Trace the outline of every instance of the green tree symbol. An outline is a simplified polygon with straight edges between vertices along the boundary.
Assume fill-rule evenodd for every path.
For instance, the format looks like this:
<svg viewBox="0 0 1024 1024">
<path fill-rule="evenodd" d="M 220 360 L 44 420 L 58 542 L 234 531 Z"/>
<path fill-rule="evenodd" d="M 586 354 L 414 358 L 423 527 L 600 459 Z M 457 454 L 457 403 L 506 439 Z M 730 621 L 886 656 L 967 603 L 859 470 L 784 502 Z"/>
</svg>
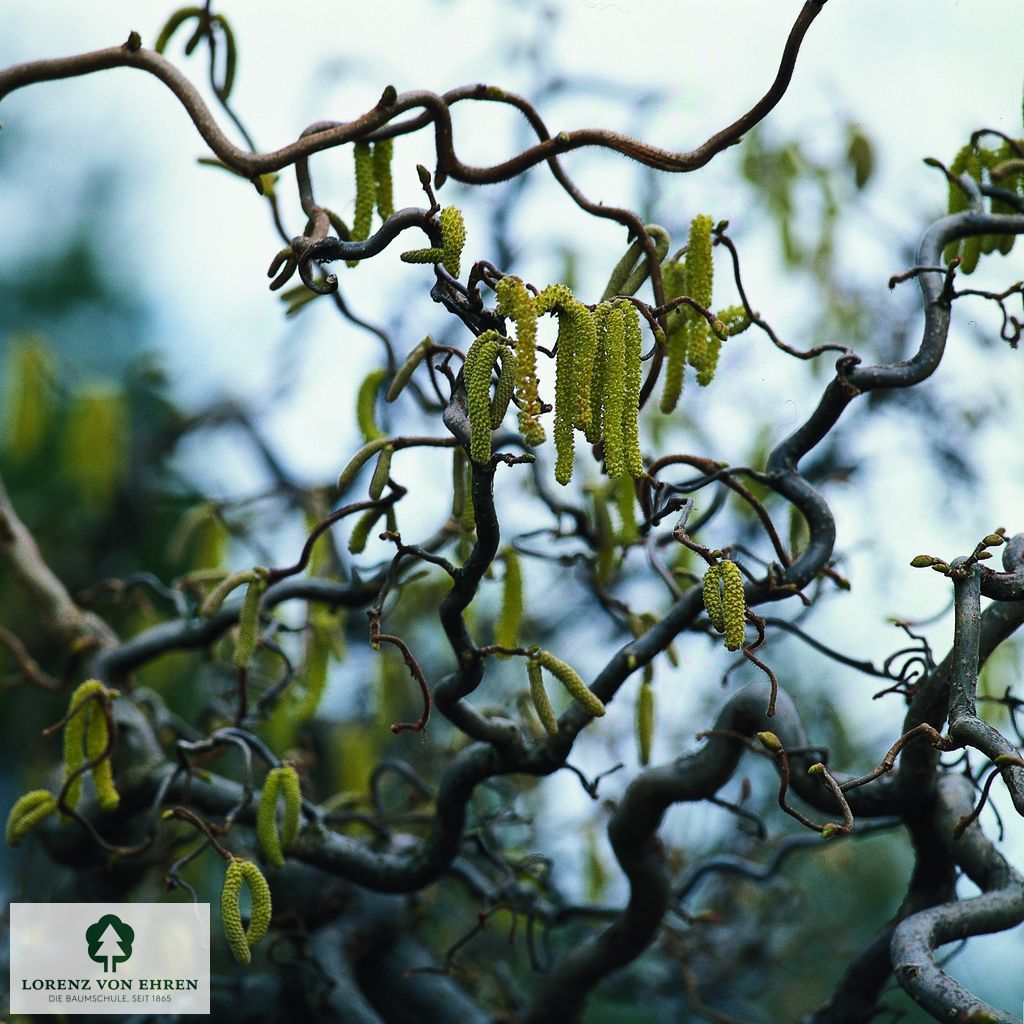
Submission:
<svg viewBox="0 0 1024 1024">
<path fill-rule="evenodd" d="M 132 945 L 134 938 L 134 930 L 115 915 L 106 914 L 87 929 L 85 935 L 88 945 L 88 953 L 91 959 L 104 964 L 104 972 L 112 971 L 116 973 L 117 964 L 128 960 L 132 954 Z"/>
</svg>

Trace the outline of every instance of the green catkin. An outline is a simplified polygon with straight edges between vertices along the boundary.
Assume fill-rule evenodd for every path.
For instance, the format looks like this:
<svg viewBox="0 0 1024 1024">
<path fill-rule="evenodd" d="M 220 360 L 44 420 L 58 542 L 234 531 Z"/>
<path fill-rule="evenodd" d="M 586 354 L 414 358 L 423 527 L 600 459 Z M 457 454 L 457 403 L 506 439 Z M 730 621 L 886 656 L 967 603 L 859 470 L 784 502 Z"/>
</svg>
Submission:
<svg viewBox="0 0 1024 1024">
<path fill-rule="evenodd" d="M 427 336 L 417 345 L 412 349 L 393 377 L 386 394 L 386 402 L 393 403 L 409 382 L 413 374 L 423 360 L 433 342 L 431 337 Z"/>
<path fill-rule="evenodd" d="M 618 542 L 625 546 L 638 539 L 637 523 L 635 519 L 636 497 L 633 479 L 628 475 L 624 475 L 615 481 L 614 490 L 615 502 L 620 522 L 620 528 L 617 535 Z"/>
<path fill-rule="evenodd" d="M 461 447 L 456 447 L 453 453 L 452 474 L 452 519 L 457 522 L 461 521 L 465 506 L 468 488 L 467 483 L 467 464 L 465 452 Z"/>
<path fill-rule="evenodd" d="M 597 717 L 603 716 L 606 710 L 604 704 L 586 685 L 582 678 L 566 663 L 548 651 L 542 650 L 537 656 L 541 666 L 546 669 L 561 682 L 569 694 L 591 715 Z"/>
<path fill-rule="evenodd" d="M 617 304 L 606 316 L 603 355 L 603 367 L 602 436 L 605 466 L 609 477 L 614 479 L 623 475 L 626 471 L 623 430 L 625 375 L 625 320 L 622 308 Z"/>
<path fill-rule="evenodd" d="M 236 960 L 243 964 L 251 963 L 251 950 L 266 934 L 272 914 L 271 892 L 265 878 L 254 862 L 233 857 L 227 867 L 221 898 L 222 921 L 228 944 Z M 251 902 L 251 911 L 248 932 L 242 925 L 239 902 L 243 881 L 248 885 Z"/>
<path fill-rule="evenodd" d="M 515 276 L 508 276 L 497 282 L 495 289 L 498 300 L 498 310 L 501 315 L 512 320 L 516 327 L 516 382 L 515 393 L 520 405 L 519 429 L 527 445 L 536 447 L 545 441 L 545 431 L 539 419 L 541 408 L 536 362 L 537 315 L 533 300 L 522 281 Z"/>
<path fill-rule="evenodd" d="M 994 181 L 995 184 L 1011 192 L 1019 195 L 1020 191 L 1021 177 L 1017 172 Z M 1011 234 L 996 235 L 997 240 L 995 248 L 1003 255 L 1008 255 L 1013 247 L 1016 235 Z M 995 165 L 1015 159 L 1017 154 L 1010 142 L 1006 141 L 996 154 Z M 991 213 L 999 215 L 1012 215 L 1017 213 L 1016 209 L 1010 204 L 998 199 L 993 199 L 991 203 Z"/>
<path fill-rule="evenodd" d="M 394 450 L 393 446 L 389 444 L 384 447 L 380 453 L 370 481 L 368 492 L 369 496 L 373 500 L 379 500 L 389 477 L 392 458 Z"/>
<path fill-rule="evenodd" d="M 377 210 L 382 220 L 388 219 L 394 212 L 392 170 L 392 161 L 394 145 L 391 138 L 374 143 L 372 150 L 372 160 L 375 185 L 375 193 Z"/>
<path fill-rule="evenodd" d="M 9 343 L 5 371 L 2 375 L 6 385 L 4 389 L 6 430 L 4 453 L 12 462 L 25 463 L 39 452 L 53 423 L 54 401 L 51 383 L 55 370 L 53 354 L 43 338 L 37 334 L 19 333 Z"/>
<path fill-rule="evenodd" d="M 107 721 L 101 704 L 116 696 L 117 691 L 109 690 L 96 680 L 86 680 L 73 692 L 69 701 L 69 712 L 78 705 L 83 704 L 67 722 L 64 728 L 64 778 L 67 779 L 88 760 L 98 756 L 107 746 Z M 110 773 L 110 756 L 91 770 L 99 801 L 105 810 L 117 807 L 118 798 Z M 70 809 L 78 806 L 82 792 L 84 772 L 73 780 L 65 793 L 64 802 Z M 104 793 L 99 792 L 102 784 Z M 100 769 L 105 763 L 106 769 Z"/>
<path fill-rule="evenodd" d="M 745 624 L 745 599 L 742 575 L 736 563 L 726 559 L 721 562 L 722 588 L 722 615 L 725 633 L 725 647 L 731 651 L 737 650 L 743 645 Z"/>
<path fill-rule="evenodd" d="M 500 610 L 495 626 L 495 642 L 500 646 L 508 648 L 516 647 L 523 616 L 523 585 L 521 565 L 518 553 L 512 547 L 505 547 L 501 553 L 505 566 Z"/>
<path fill-rule="evenodd" d="M 961 245 L 962 262 L 960 269 L 963 274 L 972 274 L 977 267 L 982 250 L 983 236 L 975 235 L 963 239 Z M 972 147 L 971 151 L 968 157 L 965 172 L 980 183 L 983 175 L 984 158 L 981 150 Z"/>
<path fill-rule="evenodd" d="M 639 239 L 632 242 L 623 256 L 613 270 L 602 296 L 602 302 L 616 295 L 632 295 L 641 288 L 649 275 L 645 251 Z M 663 260 L 668 250 L 670 239 L 667 231 L 658 224 L 645 225 L 646 231 L 653 241 L 659 262 Z"/>
<path fill-rule="evenodd" d="M 461 257 L 466 241 L 466 232 L 463 216 L 460 210 L 454 206 L 448 206 L 441 211 L 438 217 L 442 240 L 442 255 L 441 262 L 450 275 L 455 278 L 459 277 L 461 269 Z"/>
<path fill-rule="evenodd" d="M 683 389 L 689 334 L 689 320 L 693 310 L 687 305 L 683 304 L 671 311 L 667 317 L 665 382 L 660 405 L 661 411 L 667 414 L 673 412 L 677 405 Z M 686 294 L 685 265 L 677 260 L 663 264 L 662 273 L 666 302 Z"/>
<path fill-rule="evenodd" d="M 980 237 L 980 251 L 982 255 L 987 255 L 997 250 L 1001 235 L 987 234 Z M 981 165 L 989 172 L 999 161 L 999 152 L 983 147 L 980 151 Z"/>
<path fill-rule="evenodd" d="M 463 370 L 463 378 L 466 391 L 470 428 L 470 455 L 474 462 L 485 463 L 489 461 L 491 454 L 491 412 L 490 387 L 492 372 L 502 347 L 499 333 L 490 329 L 477 337 L 467 353 Z"/>
<path fill-rule="evenodd" d="M 702 588 L 704 605 L 713 626 L 720 633 L 724 631 L 725 627 L 723 604 L 721 592 L 722 567 L 719 563 L 709 567 L 704 575 Z"/>
<path fill-rule="evenodd" d="M 557 344 L 554 435 L 556 450 L 555 478 L 558 483 L 564 486 L 571 481 L 575 458 L 575 436 L 574 425 L 576 406 L 574 363 L 575 333 L 571 317 L 566 313 L 560 317 Z"/>
<path fill-rule="evenodd" d="M 353 457 L 338 476 L 337 486 L 339 492 L 343 493 L 351 484 L 358 472 L 369 459 L 390 443 L 390 439 L 386 437 L 379 437 L 363 446 Z"/>
<path fill-rule="evenodd" d="M 542 667 L 539 659 L 531 657 L 528 661 L 528 675 L 530 687 L 530 693 L 533 705 L 546 732 L 551 735 L 557 734 L 558 730 L 557 718 L 543 683 Z"/>
<path fill-rule="evenodd" d="M 13 847 L 19 845 L 29 831 L 51 814 L 57 807 L 56 797 L 49 791 L 44 789 L 29 791 L 18 799 L 9 813 L 6 826 L 6 842 Z"/>
<path fill-rule="evenodd" d="M 502 346 L 500 354 L 500 370 L 498 380 L 490 406 L 490 417 L 492 430 L 497 428 L 501 425 L 512 399 L 515 385 L 516 364 L 515 353 L 506 346 Z"/>
<path fill-rule="evenodd" d="M 348 551 L 353 554 L 360 554 L 364 551 L 373 527 L 384 514 L 384 510 L 380 508 L 372 508 L 363 513 L 356 522 L 351 532 L 348 544 Z"/>
<path fill-rule="evenodd" d="M 631 303 L 624 302 L 620 306 L 624 322 L 624 365 L 622 401 L 622 438 L 625 469 L 633 477 L 640 477 L 645 473 L 639 438 L 639 406 L 641 386 L 642 339 L 639 310 Z"/>
<path fill-rule="evenodd" d="M 283 765 L 268 772 L 262 792 L 257 815 L 257 835 L 269 863 L 274 867 L 282 867 L 285 862 L 283 850 L 291 846 L 298 834 L 301 814 L 301 791 L 298 775 L 293 766 Z M 283 796 L 284 808 L 281 828 L 278 832 L 277 814 L 278 804 Z"/>
<path fill-rule="evenodd" d="M 648 263 L 645 252 L 638 246 L 638 261 L 636 266 L 617 293 L 623 296 L 632 296 L 640 289 L 649 277 Z M 645 226 L 647 232 L 651 237 L 654 244 L 656 254 L 659 264 L 663 261 L 668 251 L 670 243 L 670 237 L 667 231 L 659 225 L 651 224 Z"/>
<path fill-rule="evenodd" d="M 654 723 L 654 697 L 652 685 L 648 682 L 642 682 L 639 689 L 636 706 L 636 716 L 635 720 L 639 761 L 642 766 L 646 766 L 649 762 L 653 739 Z"/>
<path fill-rule="evenodd" d="M 380 388 L 387 378 L 387 370 L 382 368 L 371 371 L 364 379 L 359 388 L 356 401 L 356 413 L 358 427 L 367 443 L 379 440 L 385 436 L 378 426 L 376 419 L 376 406 L 377 396 Z"/>
<path fill-rule="evenodd" d="M 596 556 L 595 572 L 597 580 L 602 586 L 607 586 L 612 580 L 615 570 L 615 536 L 606 501 L 606 494 L 603 488 L 595 487 L 592 492 L 592 501 L 594 513 L 594 528 L 597 551 Z"/>
<path fill-rule="evenodd" d="M 956 181 L 951 179 L 948 184 L 948 213 L 952 215 L 965 211 L 969 206 L 969 197 Z M 955 178 L 966 172 L 972 155 L 973 147 L 968 143 L 957 153 L 949 167 L 950 174 Z M 957 240 L 949 243 L 944 247 L 943 256 L 946 263 L 950 263 L 959 253 L 961 242 Z"/>
<path fill-rule="evenodd" d="M 234 666 L 239 669 L 248 669 L 254 654 L 259 633 L 261 596 L 266 588 L 266 577 L 259 573 L 248 585 L 239 619 L 238 634 L 234 654 Z"/>
<path fill-rule="evenodd" d="M 685 279 L 686 293 L 705 309 L 711 306 L 713 288 L 713 268 L 711 232 L 712 220 L 709 215 L 697 215 L 691 223 L 685 262 Z M 705 387 L 713 376 L 714 368 L 709 364 L 711 357 L 711 347 L 709 341 L 709 326 L 703 316 L 693 311 L 689 326 L 688 361 L 698 372 L 698 383 Z"/>
<path fill-rule="evenodd" d="M 215 586 L 205 598 L 199 608 L 199 616 L 209 617 L 215 614 L 221 607 L 225 599 L 237 588 L 258 578 L 260 574 L 255 570 L 241 570 L 229 574 Z"/>
<path fill-rule="evenodd" d="M 361 241 L 369 237 L 376 194 L 374 162 L 370 144 L 366 142 L 356 142 L 353 147 L 356 191 L 353 223 L 351 231 L 351 239 Z M 349 261 L 354 264 L 359 261 Z"/>
</svg>

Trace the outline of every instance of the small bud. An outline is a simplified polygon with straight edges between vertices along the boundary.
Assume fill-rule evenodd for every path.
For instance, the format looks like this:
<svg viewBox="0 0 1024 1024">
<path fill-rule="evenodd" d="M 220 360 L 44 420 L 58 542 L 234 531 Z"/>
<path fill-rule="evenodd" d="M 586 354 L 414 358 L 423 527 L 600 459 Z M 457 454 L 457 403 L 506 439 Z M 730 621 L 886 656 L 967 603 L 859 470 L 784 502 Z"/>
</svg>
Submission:
<svg viewBox="0 0 1024 1024">
<path fill-rule="evenodd" d="M 990 559 L 992 556 L 992 552 L 985 550 L 980 552 L 976 556 L 977 560 L 981 560 Z"/>
<path fill-rule="evenodd" d="M 776 734 L 770 731 L 763 731 L 756 734 L 758 739 L 765 748 L 773 752 L 781 752 L 783 748 L 782 744 Z"/>
<path fill-rule="evenodd" d="M 982 543 L 987 546 L 998 546 L 1005 543 L 1005 538 L 997 533 L 993 533 L 984 537 Z"/>
<path fill-rule="evenodd" d="M 820 763 L 815 763 L 808 768 L 808 774 L 816 776 L 823 775 L 825 771 L 824 765 Z"/>
<path fill-rule="evenodd" d="M 930 567 L 941 561 L 933 556 L 923 554 L 914 557 L 910 563 L 909 563 L 911 567 L 917 568 Z"/>
<path fill-rule="evenodd" d="M 949 564 L 939 561 L 932 565 L 932 569 L 937 572 L 944 574 L 948 573 L 949 569 Z"/>
<path fill-rule="evenodd" d="M 833 823 L 829 823 L 824 826 L 821 835 L 823 840 L 827 840 L 843 830 L 841 826 Z"/>
</svg>

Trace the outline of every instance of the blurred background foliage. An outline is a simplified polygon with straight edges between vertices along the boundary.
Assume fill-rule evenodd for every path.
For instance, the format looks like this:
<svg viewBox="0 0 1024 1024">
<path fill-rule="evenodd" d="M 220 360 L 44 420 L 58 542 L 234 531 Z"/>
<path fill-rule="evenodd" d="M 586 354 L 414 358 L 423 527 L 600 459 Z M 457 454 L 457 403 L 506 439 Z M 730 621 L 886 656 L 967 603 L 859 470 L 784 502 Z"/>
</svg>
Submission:
<svg viewBox="0 0 1024 1024">
<path fill-rule="evenodd" d="M 328 479 L 295 475 L 273 424 L 301 390 L 295 373 L 273 393 L 251 396 L 225 383 L 222 394 L 199 402 L 184 380 L 168 380 L 153 334 L 155 282 L 142 280 L 118 246 L 121 180 L 95 154 L 85 153 L 71 228 L 4 262 L 0 274 L 0 474 L 51 566 L 75 595 L 126 637 L 166 619 L 197 571 L 290 562 L 297 537 L 327 510 Z M 701 1005 L 755 1022 L 796 1018 L 823 1000 L 848 962 L 899 903 L 912 863 L 902 834 L 883 833 L 794 853 L 767 885 L 720 874 L 702 882 L 671 919 L 658 946 L 600 988 L 586 1015 L 591 1024 L 635 1021 L 639 1001 L 650 1022 L 717 1018 Z M 730 219 L 741 252 L 756 252 L 750 303 L 772 321 L 776 282 L 784 281 L 806 313 L 783 320 L 796 347 L 836 339 L 885 360 L 915 343 L 919 307 L 913 286 L 903 286 L 894 305 L 878 284 L 912 262 L 916 237 L 902 238 L 885 223 L 864 224 L 885 144 L 853 118 L 840 118 L 825 139 L 783 135 L 767 123 L 705 173 L 727 183 L 732 197 L 709 212 Z M 258 656 L 257 690 L 287 685 L 261 727 L 267 743 L 302 766 L 307 795 L 332 807 L 338 828 L 371 839 L 382 807 L 418 833 L 430 798 L 384 775 L 370 782 L 381 759 L 404 757 L 432 784 L 464 740 L 435 716 L 426 743 L 388 728 L 418 715 L 418 695 L 397 652 L 369 650 L 364 613 L 286 608 L 275 641 Z M 604 834 L 610 802 L 637 770 L 628 707 L 586 737 L 575 762 L 588 777 L 624 762 L 591 802 L 567 772 L 552 780 L 502 779 L 486 784 L 473 800 L 469 836 L 512 857 L 519 880 L 577 899 L 617 906 L 624 891 Z M 846 423 L 808 459 L 811 482 L 846 493 L 856 514 L 878 496 L 872 447 L 894 445 L 889 418 L 897 413 L 931 467 L 922 478 L 936 496 L 981 484 L 974 443 L 990 413 L 943 387 L 869 398 L 852 443 Z M 765 415 L 764 379 L 813 396 L 832 369 L 829 356 L 806 365 L 780 357 L 765 371 L 747 335 L 726 346 L 721 394 L 688 395 L 671 419 L 652 410 L 647 419 L 648 448 L 718 455 L 725 435 L 731 462 L 760 466 L 784 427 Z M 26 685 L 10 653 L 0 644 L 0 791 L 4 806 L 53 770 L 59 753 L 39 732 L 62 715 L 68 688 L 80 678 L 83 654 L 54 650 L 11 580 L 0 574 L 0 623 L 22 640 L 61 692 Z M 589 302 L 620 253 L 604 250 L 595 273 L 593 247 L 570 234 L 536 240 L 530 204 L 564 203 L 533 175 L 482 193 L 453 188 L 454 200 L 475 213 L 468 254 L 540 283 L 565 280 Z M 837 766 L 867 769 L 891 742 L 904 706 L 897 696 L 864 709 L 866 682 L 780 632 L 770 641 L 770 660 Z M 566 534 L 524 559 L 528 603 L 522 636 L 595 669 L 629 634 L 584 584 Z M 702 857 L 725 850 L 764 862 L 794 829 L 775 807 L 775 776 L 754 757 L 720 795 L 744 813 L 709 805 L 674 807 L 664 829 L 666 854 L 681 874 Z M 725 694 L 717 682 L 729 665 L 701 634 L 680 637 L 682 669 L 660 664 L 654 675 L 661 710 L 656 760 L 692 748 L 694 732 L 709 725 Z M 184 728 L 203 732 L 230 719 L 234 675 L 215 651 L 167 655 L 136 673 Z M 511 68 L 530 77 L 532 98 L 610 104 L 639 122 L 666 100 L 660 89 L 619 90 L 611 80 L 572 79 L 555 70 L 546 41 L 559 19 L 554 12 L 508 56 Z M 903 570 L 876 545 L 865 552 L 884 563 L 876 576 L 858 577 L 856 544 L 839 548 L 837 561 L 875 620 L 864 628 L 834 607 L 849 598 L 835 580 L 818 580 L 808 631 L 853 656 L 881 661 L 889 649 L 861 649 L 866 634 L 884 620 L 885 575 Z M 453 961 L 453 974 L 497 1013 L 531 983 L 523 920 L 510 947 L 508 913 L 501 913 Z M 448 580 L 429 568 L 386 609 L 388 628 L 407 640 L 432 681 L 448 671 L 448 650 L 435 615 Z M 419 933 L 440 956 L 473 926 L 479 905 L 456 871 L 415 898 Z M 675 181 L 633 167 L 624 187 L 641 214 L 683 239 L 697 200 L 680 203 Z M 0 887 L 8 899 L 59 898 L 77 889 L 65 868 L 0 850 Z M 383 298 L 382 330 L 390 337 L 468 343 L 461 326 L 392 292 Z M 262 469 L 231 495 L 209 496 L 205 452 L 223 439 L 252 453 Z M 665 609 L 644 559 L 617 549 L 614 590 L 637 613 Z M 518 664 L 493 665 L 480 701 L 527 715 Z M 521 477 L 499 489 L 499 508 L 511 533 L 551 524 L 530 505 Z M 311 573 L 350 577 L 383 557 L 385 548 L 373 540 L 358 570 L 340 540 L 321 543 Z M 757 549 L 761 538 L 748 507 L 739 501 L 715 521 L 715 536 Z M 999 694 L 1020 678 L 1020 645 L 1007 644 L 983 674 L 985 692 Z M 473 628 L 489 636 L 498 610 L 501 568 L 471 610 Z M 290 347 L 318 301 L 296 307 L 276 365 L 294 367 L 304 356 Z M 208 898 L 219 889 L 219 866 L 206 857 L 181 873 Z M 572 918 L 546 938 L 557 957 L 595 926 Z M 844 243 L 866 230 L 886 255 L 852 267 Z M 32 125 L 22 125 L 0 145 L 0 175 L 16 173 L 10 162 Z M 407 409 L 393 412 L 403 431 L 439 432 L 437 420 Z M 128 898 L 160 898 L 163 869 L 156 863 Z M 941 213 L 945 190 L 921 169 L 921 180 L 935 186 L 929 212 Z M 894 992 L 884 1002 L 913 1021 L 917 1012 Z M 100 859 L 80 869 L 118 887 Z M 417 476 L 419 484 L 446 471 L 440 458 Z M 730 294 L 730 267 L 718 252 L 716 272 Z M 42 219 L 46 193 L 22 188 Z M 731 688 L 754 677 L 743 668 L 722 681 Z M 850 713 L 844 688 L 857 688 L 860 710 Z M 681 557 L 673 566 L 684 585 L 691 566 Z M 212 337 L 189 339 L 194 353 L 217 341 Z M 416 536 L 435 528 L 409 521 L 403 527 Z M 361 345 L 379 357 L 379 343 L 368 333 Z M 238 772 L 226 757 L 216 767 L 229 776 Z M 992 346 L 979 327 L 973 345 Z"/>
</svg>

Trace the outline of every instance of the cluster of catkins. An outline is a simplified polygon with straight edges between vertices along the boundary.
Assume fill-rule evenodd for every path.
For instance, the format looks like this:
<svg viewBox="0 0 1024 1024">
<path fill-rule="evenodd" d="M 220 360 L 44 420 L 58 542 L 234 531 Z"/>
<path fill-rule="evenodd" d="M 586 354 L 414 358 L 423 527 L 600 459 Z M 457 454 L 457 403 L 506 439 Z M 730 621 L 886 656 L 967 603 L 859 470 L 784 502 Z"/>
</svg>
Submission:
<svg viewBox="0 0 1024 1024">
<path fill-rule="evenodd" d="M 503 334 L 491 329 L 478 336 L 468 352 L 464 372 L 471 431 L 470 455 L 475 462 L 486 462 L 491 453 L 491 431 L 501 423 L 514 394 L 519 408 L 519 428 L 528 446 L 544 443 L 536 361 L 538 317 L 550 313 L 558 318 L 554 415 L 555 477 L 563 485 L 571 481 L 575 456 L 575 434 L 579 430 L 591 444 L 601 443 L 608 477 L 643 476 L 638 424 L 642 350 L 641 318 L 636 304 L 628 298 L 612 296 L 592 309 L 580 302 L 565 285 L 550 285 L 534 296 L 517 276 L 503 277 L 495 286 L 499 313 L 514 323 L 516 336 L 514 349 Z M 750 326 L 743 307 L 730 307 L 719 312 L 710 328 L 707 319 L 685 303 L 670 310 L 665 344 L 667 361 L 662 411 L 671 412 L 679 401 L 686 361 L 696 368 L 698 383 L 705 387 L 713 379 L 722 340 Z M 712 218 L 702 214 L 692 221 L 684 260 L 668 260 L 663 267 L 667 301 L 686 295 L 707 309 L 712 301 Z M 492 398 L 491 381 L 495 365 L 499 366 L 498 380 Z"/>
<path fill-rule="evenodd" d="M 590 443 L 602 442 L 608 476 L 641 476 L 644 470 L 639 444 L 638 417 L 641 369 L 641 330 L 638 310 L 625 298 L 601 303 L 592 311 L 575 298 L 565 285 L 550 285 L 534 297 L 519 278 L 508 275 L 496 284 L 499 312 L 516 323 L 516 345 L 514 351 L 498 331 L 486 331 L 476 339 L 467 354 L 464 374 L 471 431 L 470 455 L 475 462 L 486 462 L 491 452 L 491 430 L 501 422 L 514 393 L 519 407 L 519 429 L 528 445 L 541 445 L 547 437 L 539 418 L 541 412 L 536 361 L 537 317 L 550 313 L 558 317 L 555 400 L 556 480 L 566 485 L 572 477 L 576 431 L 581 431 Z M 500 360 L 500 372 L 493 399 L 490 394 L 491 373 Z"/>
<path fill-rule="evenodd" d="M 1024 190 L 1024 162 L 1020 159 L 1017 147 L 1007 139 L 999 149 L 989 149 L 970 142 L 957 153 L 949 169 L 951 174 L 957 177 L 966 174 L 980 184 L 986 181 L 1019 196 Z M 1015 240 L 1015 235 L 976 235 L 949 243 L 943 252 L 947 264 L 959 255 L 961 259 L 960 269 L 966 274 L 972 273 L 976 268 L 981 255 L 997 251 L 1004 255 L 1010 253 Z M 960 213 L 970 208 L 970 198 L 957 182 L 950 180 L 949 185 L 948 210 L 950 214 Z M 991 201 L 991 213 L 996 214 L 1014 214 L 1018 212 L 1014 206 L 994 197 Z"/>
</svg>

